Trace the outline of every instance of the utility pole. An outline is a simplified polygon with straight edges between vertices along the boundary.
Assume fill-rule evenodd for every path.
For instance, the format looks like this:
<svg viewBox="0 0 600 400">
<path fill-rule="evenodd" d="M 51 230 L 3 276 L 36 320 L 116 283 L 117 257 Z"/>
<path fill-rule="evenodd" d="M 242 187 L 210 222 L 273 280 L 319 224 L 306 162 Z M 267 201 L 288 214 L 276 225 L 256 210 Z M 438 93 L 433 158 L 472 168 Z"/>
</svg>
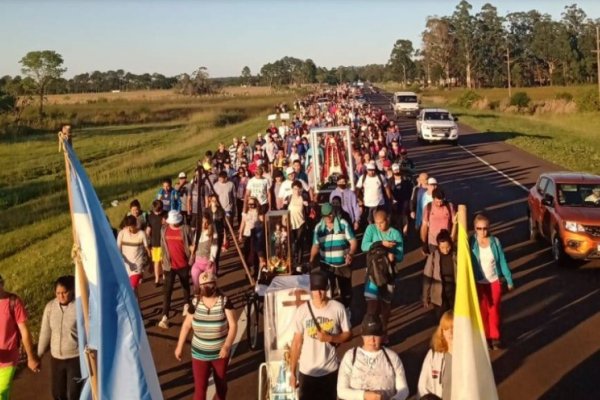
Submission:
<svg viewBox="0 0 600 400">
<path fill-rule="evenodd" d="M 507 46 L 506 53 L 507 57 L 507 61 L 508 85 L 508 90 L 509 98 L 513 97 L 512 96 L 511 79 L 510 54 L 508 43 Z"/>
</svg>

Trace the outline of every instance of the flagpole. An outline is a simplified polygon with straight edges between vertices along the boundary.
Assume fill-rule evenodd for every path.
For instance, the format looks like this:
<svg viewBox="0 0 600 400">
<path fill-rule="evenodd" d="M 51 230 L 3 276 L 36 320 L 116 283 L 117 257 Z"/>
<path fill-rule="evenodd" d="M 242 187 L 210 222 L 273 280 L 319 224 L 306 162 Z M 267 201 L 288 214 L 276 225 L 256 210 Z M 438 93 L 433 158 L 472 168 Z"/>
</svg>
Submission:
<svg viewBox="0 0 600 400">
<path fill-rule="evenodd" d="M 467 209 L 466 205 L 460 204 L 458 206 L 457 221 L 459 225 L 465 227 L 465 231 L 467 227 Z"/>
<path fill-rule="evenodd" d="M 71 184 L 71 167 L 68 158 L 66 147 L 70 145 L 70 140 L 59 137 L 59 141 L 61 141 L 60 150 L 62 144 L 62 150 L 64 155 L 66 178 L 70 212 L 72 224 L 72 231 L 74 247 L 72 253 L 72 257 L 74 261 L 77 275 L 84 320 L 85 335 L 88 337 L 90 328 L 89 317 L 89 304 L 88 281 L 81 260 L 80 256 L 76 230 L 73 217 L 73 202 Z M 86 361 L 90 375 L 92 397 L 94 400 L 98 399 L 98 384 L 96 351 L 87 348 L 85 353 Z"/>
</svg>

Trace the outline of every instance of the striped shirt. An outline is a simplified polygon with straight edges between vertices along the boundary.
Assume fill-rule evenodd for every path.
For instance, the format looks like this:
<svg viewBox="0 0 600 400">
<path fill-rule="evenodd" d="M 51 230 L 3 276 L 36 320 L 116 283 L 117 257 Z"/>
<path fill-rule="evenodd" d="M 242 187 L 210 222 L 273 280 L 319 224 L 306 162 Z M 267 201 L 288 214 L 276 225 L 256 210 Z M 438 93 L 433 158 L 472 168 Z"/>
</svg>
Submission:
<svg viewBox="0 0 600 400">
<path fill-rule="evenodd" d="M 193 319 L 192 326 L 193 331 L 192 346 L 192 358 L 205 361 L 215 360 L 219 358 L 219 353 L 225 342 L 229 329 L 229 327 L 225 312 L 226 309 L 234 309 L 226 296 L 219 296 L 215 304 L 210 309 L 199 299 Z"/>
<path fill-rule="evenodd" d="M 323 219 L 315 228 L 313 239 L 313 245 L 318 245 L 319 247 L 321 261 L 327 264 L 337 266 L 341 266 L 345 264 L 345 255 L 350 246 L 350 241 L 355 239 L 354 233 L 350 225 L 344 220 L 336 217 L 334 220 L 333 229 L 328 229 L 326 224 Z"/>
</svg>

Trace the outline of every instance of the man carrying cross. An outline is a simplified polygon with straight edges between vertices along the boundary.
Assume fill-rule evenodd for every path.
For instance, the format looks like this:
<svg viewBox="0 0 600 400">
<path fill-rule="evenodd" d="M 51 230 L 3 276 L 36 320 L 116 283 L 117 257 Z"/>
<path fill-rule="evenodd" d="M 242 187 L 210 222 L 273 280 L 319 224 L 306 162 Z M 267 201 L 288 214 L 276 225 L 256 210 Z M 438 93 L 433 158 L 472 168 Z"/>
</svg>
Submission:
<svg viewBox="0 0 600 400">
<path fill-rule="evenodd" d="M 297 309 L 294 320 L 295 332 L 291 347 L 290 362 L 290 386 L 294 388 L 299 387 L 299 400 L 306 400 L 311 399 L 336 400 L 337 374 L 339 363 L 336 353 L 336 345 L 348 341 L 351 337 L 351 329 L 344 306 L 338 302 L 327 297 L 328 277 L 323 271 L 317 270 L 310 275 L 311 300 L 303 304 Z"/>
</svg>

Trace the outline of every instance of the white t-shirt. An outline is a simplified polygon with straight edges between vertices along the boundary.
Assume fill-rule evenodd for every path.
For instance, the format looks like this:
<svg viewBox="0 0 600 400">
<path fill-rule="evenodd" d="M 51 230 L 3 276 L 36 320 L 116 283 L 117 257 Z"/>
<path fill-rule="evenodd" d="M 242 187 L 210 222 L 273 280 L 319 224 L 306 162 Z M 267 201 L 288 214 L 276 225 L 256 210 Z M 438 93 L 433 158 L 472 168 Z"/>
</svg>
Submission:
<svg viewBox="0 0 600 400">
<path fill-rule="evenodd" d="M 358 179 L 357 188 L 363 188 L 363 195 L 364 205 L 367 207 L 376 207 L 384 204 L 385 200 L 383 193 L 382 182 L 385 183 L 385 178 L 381 176 L 379 177 L 376 175 L 372 177 L 367 175 L 364 179 L 364 183 L 362 177 Z"/>
<path fill-rule="evenodd" d="M 297 180 L 301 182 L 302 186 L 305 191 L 308 191 L 309 189 L 308 185 L 304 181 L 300 179 L 296 179 L 293 181 L 289 179 L 288 179 L 283 182 L 282 183 L 277 194 L 277 198 L 284 199 L 292 194 L 293 190 L 292 189 L 292 185 L 295 180 Z"/>
<path fill-rule="evenodd" d="M 137 274 L 141 274 L 146 263 L 147 257 L 146 248 L 148 247 L 148 243 L 146 235 L 144 231 L 140 230 L 134 234 L 130 232 L 128 228 L 124 228 L 118 233 L 117 240 L 117 244 L 120 250 L 124 260 L 125 266 L 129 276 Z"/>
<path fill-rule="evenodd" d="M 267 204 L 268 200 L 269 180 L 265 178 L 260 178 L 254 177 L 249 180 L 246 188 L 249 193 L 249 197 L 255 197 L 258 201 L 260 205 Z"/>
<path fill-rule="evenodd" d="M 498 280 L 498 275 L 496 269 L 496 264 L 490 244 L 486 247 L 479 246 L 479 250 L 480 264 L 484 275 L 484 279 L 479 282 L 483 283 L 490 283 L 494 282 Z"/>
<path fill-rule="evenodd" d="M 317 377 L 323 376 L 337 371 L 339 366 L 339 361 L 336 354 L 336 349 L 332 344 L 320 342 L 316 337 L 317 329 L 306 302 L 297 309 L 294 320 L 295 332 L 303 334 L 303 342 L 299 362 L 299 370 L 302 374 Z M 312 309 L 316 319 L 319 323 L 321 329 L 329 334 L 337 335 L 343 332 L 350 332 L 351 329 L 344 306 L 340 302 L 333 300 L 328 300 L 327 305 L 322 308 L 315 307 L 311 300 Z"/>
</svg>

